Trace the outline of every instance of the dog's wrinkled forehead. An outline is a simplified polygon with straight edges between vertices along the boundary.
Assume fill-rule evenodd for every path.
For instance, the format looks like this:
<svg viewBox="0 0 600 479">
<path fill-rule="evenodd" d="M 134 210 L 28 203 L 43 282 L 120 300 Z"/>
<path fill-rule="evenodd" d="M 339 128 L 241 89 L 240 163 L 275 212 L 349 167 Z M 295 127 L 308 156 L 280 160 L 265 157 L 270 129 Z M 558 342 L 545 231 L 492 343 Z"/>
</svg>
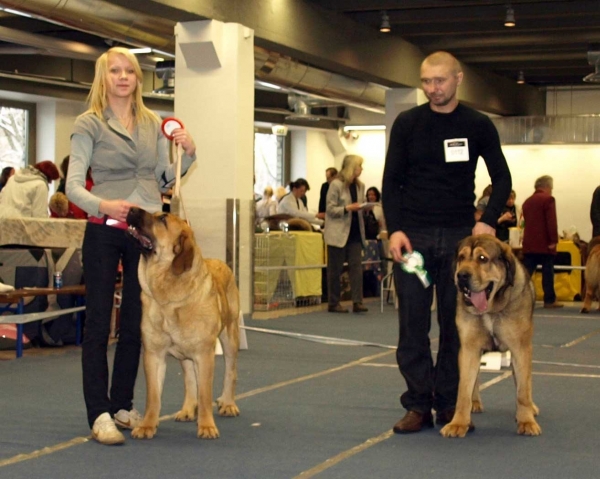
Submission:
<svg viewBox="0 0 600 479">
<path fill-rule="evenodd" d="M 180 218 L 172 214 L 159 212 L 153 214 L 152 230 L 155 236 L 160 237 L 177 237 L 182 231 L 186 227 L 186 223 Z"/>
<path fill-rule="evenodd" d="M 465 239 L 461 242 L 457 251 L 457 260 L 459 261 L 482 259 L 493 260 L 501 256 L 501 250 L 496 241 L 487 237 L 487 235 L 482 235 L 480 236 L 471 236 Z"/>
</svg>

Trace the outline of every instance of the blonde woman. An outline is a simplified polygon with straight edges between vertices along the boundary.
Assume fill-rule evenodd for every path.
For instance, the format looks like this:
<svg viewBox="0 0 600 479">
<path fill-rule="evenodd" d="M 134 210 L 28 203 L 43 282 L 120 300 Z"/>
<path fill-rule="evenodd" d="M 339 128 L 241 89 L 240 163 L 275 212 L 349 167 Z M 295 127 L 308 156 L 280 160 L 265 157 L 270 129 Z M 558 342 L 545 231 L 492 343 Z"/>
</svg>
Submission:
<svg viewBox="0 0 600 479">
<path fill-rule="evenodd" d="M 137 206 L 151 212 L 161 212 L 161 190 L 166 191 L 174 182 L 174 166 L 169 164 L 167 141 L 161 132 L 160 118 L 142 103 L 142 72 L 136 57 L 125 48 L 115 47 L 102 54 L 96 62 L 95 76 L 88 99 L 89 109 L 77 118 L 71 138 L 70 163 L 65 190 L 70 200 L 89 214 L 82 249 L 86 288 L 86 324 L 82 351 L 83 387 L 88 419 L 93 438 L 103 444 L 121 444 L 125 438 L 116 426 L 134 428 L 141 417 L 133 407 L 133 394 L 141 349 L 140 326 L 141 318 L 140 287 L 137 276 L 139 251 L 126 236 L 126 220 L 130 207 Z M 110 390 L 107 350 L 115 280 L 120 261 L 123 267 L 123 293 L 119 337 L 115 353 Z M 190 134 L 185 129 L 175 129 L 173 133 L 174 141 L 184 148 L 182 171 L 186 171 L 195 159 L 196 147 Z M 94 185 L 91 191 L 85 190 L 86 176 L 90 167 Z"/>
<path fill-rule="evenodd" d="M 365 235 L 362 204 L 365 200 L 365 185 L 358 179 L 362 172 L 363 158 L 357 155 L 349 155 L 344 158 L 341 170 L 335 179 L 331 181 L 327 195 L 324 237 L 328 252 L 327 271 L 328 297 L 328 311 L 335 313 L 348 313 L 347 309 L 340 305 L 341 286 L 340 281 L 344 262 L 348 261 L 353 307 L 353 312 L 357 313 L 369 311 L 362 303 L 363 288 L 362 279 L 362 250 L 365 244 Z"/>
</svg>

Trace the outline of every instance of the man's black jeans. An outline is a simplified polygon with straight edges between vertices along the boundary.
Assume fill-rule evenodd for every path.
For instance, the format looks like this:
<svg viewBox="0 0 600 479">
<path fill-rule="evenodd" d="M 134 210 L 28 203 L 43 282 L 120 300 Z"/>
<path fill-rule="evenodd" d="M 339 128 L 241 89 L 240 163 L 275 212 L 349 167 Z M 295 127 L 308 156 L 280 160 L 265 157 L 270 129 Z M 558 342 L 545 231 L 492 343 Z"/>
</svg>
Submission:
<svg viewBox="0 0 600 479">
<path fill-rule="evenodd" d="M 458 360 L 459 340 L 455 321 L 457 292 L 454 282 L 454 262 L 457 246 L 460 240 L 471 234 L 472 227 L 458 228 L 407 228 L 404 232 L 408 237 L 414 250 L 423 255 L 426 269 L 431 277 L 432 283 L 428 288 L 424 287 L 417 275 L 403 271 L 398 263 L 394 265 L 396 289 L 399 299 L 399 340 L 397 352 L 397 360 L 401 373 L 406 381 L 408 390 L 402 394 L 400 400 L 404 408 L 420 412 L 428 412 L 433 408 L 439 412 L 455 407 L 458 385 Z M 437 317 L 440 331 L 437 358 L 434 366 L 429 335 L 431 324 L 431 309 L 434 291 L 434 284 L 437 298 Z"/>
</svg>

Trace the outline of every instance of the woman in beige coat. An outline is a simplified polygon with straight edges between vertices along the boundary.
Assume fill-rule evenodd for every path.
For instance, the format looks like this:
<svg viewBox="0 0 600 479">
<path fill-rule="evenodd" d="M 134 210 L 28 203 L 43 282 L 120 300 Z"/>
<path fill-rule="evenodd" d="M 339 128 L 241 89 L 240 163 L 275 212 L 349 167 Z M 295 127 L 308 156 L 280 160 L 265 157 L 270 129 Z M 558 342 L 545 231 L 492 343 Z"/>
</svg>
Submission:
<svg viewBox="0 0 600 479">
<path fill-rule="evenodd" d="M 369 311 L 362 303 L 362 250 L 365 243 L 365 237 L 362 205 L 365 201 L 365 185 L 357 179 L 362 172 L 363 158 L 357 155 L 347 155 L 343 161 L 341 170 L 337 177 L 331 182 L 327 193 L 324 238 L 327 248 L 328 257 L 327 266 L 328 296 L 328 312 L 345 313 L 349 311 L 340 305 L 340 278 L 342 274 L 344 261 L 348 262 L 353 305 L 353 312 L 357 313 Z"/>
</svg>

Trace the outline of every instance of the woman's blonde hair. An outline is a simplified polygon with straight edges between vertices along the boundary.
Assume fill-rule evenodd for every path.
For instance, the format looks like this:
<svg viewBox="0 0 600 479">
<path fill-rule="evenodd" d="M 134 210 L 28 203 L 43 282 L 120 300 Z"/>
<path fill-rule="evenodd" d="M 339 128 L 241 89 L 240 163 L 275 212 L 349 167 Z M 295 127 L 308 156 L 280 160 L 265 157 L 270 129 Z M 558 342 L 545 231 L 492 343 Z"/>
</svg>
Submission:
<svg viewBox="0 0 600 479">
<path fill-rule="evenodd" d="M 363 158 L 358 155 L 346 155 L 343 160 L 341 170 L 338 174 L 337 178 L 339 178 L 344 184 L 349 185 L 353 182 L 353 178 L 355 170 L 357 166 L 362 166 L 363 162 Z"/>
<path fill-rule="evenodd" d="M 112 47 L 98 58 L 95 65 L 95 76 L 87 100 L 89 107 L 85 114 L 91 113 L 104 120 L 103 112 L 108 106 L 107 85 L 108 73 L 108 61 L 110 55 L 122 55 L 130 62 L 134 69 L 137 80 L 137 86 L 133 93 L 132 107 L 136 123 L 143 123 L 160 122 L 160 118 L 151 110 L 144 105 L 142 97 L 142 86 L 143 76 L 141 68 L 137 59 L 127 48 L 121 47 Z"/>
</svg>

